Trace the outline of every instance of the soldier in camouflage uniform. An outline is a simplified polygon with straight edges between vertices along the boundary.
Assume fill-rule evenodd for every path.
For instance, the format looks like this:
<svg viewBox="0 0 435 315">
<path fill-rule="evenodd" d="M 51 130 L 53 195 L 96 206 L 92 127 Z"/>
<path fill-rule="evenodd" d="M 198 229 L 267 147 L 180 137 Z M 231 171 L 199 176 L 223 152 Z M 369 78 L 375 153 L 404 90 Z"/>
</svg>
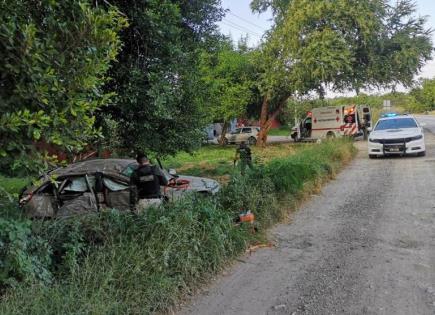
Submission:
<svg viewBox="0 0 435 315">
<path fill-rule="evenodd" d="M 136 159 L 139 165 L 137 169 L 132 174 L 130 178 L 130 207 L 133 212 L 140 212 L 150 206 L 159 206 L 162 202 L 162 197 L 160 189 L 160 186 L 164 186 L 168 185 L 168 181 L 162 172 L 159 167 L 150 164 L 150 162 L 146 155 L 139 152 Z"/>
<path fill-rule="evenodd" d="M 247 144 L 243 141 L 242 141 L 239 146 L 236 150 L 236 154 L 234 160 L 235 163 L 238 159 L 240 159 L 240 163 L 241 175 L 245 174 L 246 165 L 247 166 L 251 169 L 253 169 L 252 158 L 251 150 Z"/>
</svg>

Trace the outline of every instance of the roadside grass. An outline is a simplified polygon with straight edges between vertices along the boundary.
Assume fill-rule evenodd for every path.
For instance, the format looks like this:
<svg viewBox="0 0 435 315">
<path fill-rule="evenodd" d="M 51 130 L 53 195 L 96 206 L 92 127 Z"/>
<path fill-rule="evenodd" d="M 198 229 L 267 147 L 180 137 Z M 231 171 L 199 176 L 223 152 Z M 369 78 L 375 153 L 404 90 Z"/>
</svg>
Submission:
<svg viewBox="0 0 435 315">
<path fill-rule="evenodd" d="M 0 288 L 4 293 L 0 302 L 0 314 L 149 314 L 174 311 L 181 298 L 191 294 L 246 250 L 247 246 L 264 240 L 267 228 L 286 218 L 295 205 L 313 191 L 317 191 L 323 182 L 334 177 L 343 165 L 351 160 L 356 150 L 351 142 L 340 140 L 315 144 L 296 146 L 281 145 L 268 148 L 268 155 L 255 151 L 258 158 L 263 158 L 254 171 L 250 171 L 243 177 L 234 173 L 216 196 L 209 198 L 192 195 L 158 209 L 151 209 L 140 216 L 114 210 L 94 215 L 52 221 L 6 220 L 0 218 L 0 260 L 6 262 L 9 269 L 1 266 Z M 257 233 L 253 233 L 253 227 L 245 222 L 237 226 L 235 219 L 241 210 L 251 210 L 255 214 Z M 201 159 L 209 154 L 211 163 L 219 163 L 219 148 L 202 152 Z M 202 162 L 190 156 L 183 156 L 184 161 L 177 165 L 181 168 L 188 163 Z M 226 157 L 232 157 L 235 148 L 225 148 L 228 152 Z"/>
<path fill-rule="evenodd" d="M 15 194 L 19 193 L 21 189 L 27 185 L 30 181 L 30 179 L 29 178 L 7 177 L 0 175 L 0 190 L 2 190 L 10 194 Z"/>
<path fill-rule="evenodd" d="M 180 174 L 195 176 L 210 177 L 224 183 L 228 181 L 229 175 L 234 172 L 235 166 L 233 161 L 237 146 L 231 145 L 226 146 L 208 145 L 202 148 L 193 154 L 181 153 L 173 157 L 168 158 L 162 161 L 165 168 L 174 168 Z M 255 146 L 251 147 L 254 164 L 264 164 L 273 159 L 290 156 L 311 144 L 290 144 L 278 144 L 270 145 L 265 148 L 259 148 Z"/>
<path fill-rule="evenodd" d="M 291 129 L 289 126 L 285 125 L 282 126 L 278 128 L 274 128 L 269 131 L 268 135 L 273 136 L 290 136 Z"/>
</svg>

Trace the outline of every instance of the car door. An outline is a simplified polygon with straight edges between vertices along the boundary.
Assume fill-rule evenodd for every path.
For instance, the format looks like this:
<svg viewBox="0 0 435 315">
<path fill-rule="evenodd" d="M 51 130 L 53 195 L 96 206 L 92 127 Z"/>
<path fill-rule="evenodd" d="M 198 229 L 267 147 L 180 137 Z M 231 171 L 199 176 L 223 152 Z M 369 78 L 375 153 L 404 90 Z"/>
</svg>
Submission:
<svg viewBox="0 0 435 315">
<path fill-rule="evenodd" d="M 59 197 L 62 204 L 57 213 L 56 214 L 57 217 L 66 217 L 79 214 L 94 212 L 98 212 L 99 206 L 94 189 L 95 189 L 95 176 L 84 174 L 84 175 L 68 178 L 68 181 L 61 191 L 59 191 Z"/>
<path fill-rule="evenodd" d="M 56 201 L 55 192 L 56 188 L 51 181 L 47 183 L 42 185 L 34 194 L 29 197 L 29 201 L 24 205 L 25 214 L 29 217 L 36 217 L 40 218 L 49 217 L 54 217 L 58 209 L 58 205 Z"/>
<path fill-rule="evenodd" d="M 240 134 L 241 129 L 239 128 L 237 128 L 237 129 L 230 133 L 229 139 L 228 139 L 230 143 L 233 143 L 238 141 L 238 138 Z"/>
<path fill-rule="evenodd" d="M 371 110 L 369 106 L 362 106 L 362 122 L 365 127 L 367 127 L 367 128 L 372 126 L 372 115 Z"/>
<path fill-rule="evenodd" d="M 239 138 L 239 142 L 245 141 L 246 143 L 248 140 L 252 135 L 252 129 L 250 128 L 242 128 L 242 130 Z"/>
<path fill-rule="evenodd" d="M 108 208 L 111 208 L 123 211 L 130 209 L 130 191 L 129 187 L 128 182 L 122 182 L 113 178 L 105 177 L 103 181 L 105 189 L 105 198 L 106 198 L 105 202 Z"/>
</svg>

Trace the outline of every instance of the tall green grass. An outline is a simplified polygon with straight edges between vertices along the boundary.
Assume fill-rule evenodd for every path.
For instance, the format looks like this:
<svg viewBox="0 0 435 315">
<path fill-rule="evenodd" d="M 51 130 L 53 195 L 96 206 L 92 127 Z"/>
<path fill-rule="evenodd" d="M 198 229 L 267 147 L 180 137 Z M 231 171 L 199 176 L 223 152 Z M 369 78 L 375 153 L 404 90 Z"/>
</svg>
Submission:
<svg viewBox="0 0 435 315">
<path fill-rule="evenodd" d="M 140 215 L 119 212 L 115 210 L 99 214 L 54 221 L 34 221 L 30 226 L 17 219 L 9 219 L 9 224 L 26 224 L 18 242 L 13 236 L 1 234 L 0 261 L 13 261 L 17 258 L 11 248 L 15 248 L 23 242 L 29 245 L 20 248 L 21 254 L 38 263 L 35 267 L 31 264 L 19 271 L 25 275 L 27 270 L 43 270 L 46 276 L 37 278 L 35 271 L 26 277 L 16 278 L 12 272 L 8 278 L 16 281 L 12 285 L 8 282 L 1 283 L 4 291 L 0 305 L 0 314 L 147 314 L 170 310 L 176 306 L 180 298 L 191 293 L 201 284 L 221 270 L 230 261 L 242 253 L 250 243 L 263 238 L 263 231 L 283 218 L 287 211 L 279 200 L 297 199 L 308 184 L 331 176 L 338 171 L 341 165 L 352 158 L 354 151 L 352 143 L 344 141 L 332 141 L 316 145 L 309 146 L 293 155 L 274 159 L 250 172 L 243 177 L 234 174 L 218 195 L 211 198 L 191 195 L 176 203 L 167 204 L 162 208 L 152 209 Z M 236 225 L 235 220 L 241 210 L 251 210 L 256 216 L 258 233 L 254 233 L 250 224 Z"/>
<path fill-rule="evenodd" d="M 223 161 L 230 161 L 234 158 L 235 152 L 235 146 L 225 146 L 225 147 L 213 145 L 202 146 L 198 151 L 190 154 L 185 152 L 182 152 L 173 157 L 169 157 L 162 161 L 166 167 L 177 168 L 182 166 L 186 164 L 193 163 L 206 162 L 214 164 L 219 163 Z"/>
<path fill-rule="evenodd" d="M 176 168 L 180 174 L 197 176 L 212 177 L 220 180 L 223 176 L 225 183 L 229 174 L 233 173 L 234 169 L 233 159 L 234 159 L 237 146 L 231 145 L 222 147 L 214 145 L 208 146 L 204 146 L 200 149 L 192 154 L 182 152 L 173 157 L 169 157 L 162 161 L 166 168 Z M 292 155 L 300 150 L 304 150 L 304 145 L 293 144 L 277 144 L 269 145 L 265 148 L 259 148 L 255 146 L 251 147 L 253 154 L 254 163 L 265 163 L 275 158 L 285 156 Z"/>
<path fill-rule="evenodd" d="M 208 200 L 198 196 L 191 196 L 178 203 L 168 205 L 162 209 L 153 209 L 140 216 L 115 211 L 96 216 L 83 217 L 79 219 L 57 221 L 51 226 L 46 222 L 39 224 L 36 237 L 47 240 L 57 255 L 56 268 L 51 269 L 57 280 L 53 285 L 43 285 L 41 281 L 32 285 L 25 284 L 7 292 L 0 306 L 0 313 L 14 314 L 145 314 L 172 307 L 181 293 L 185 293 L 221 269 L 225 262 L 240 254 L 254 236 L 247 231 L 247 227 L 236 227 L 233 220 L 235 211 L 224 211 L 215 199 Z"/>
<path fill-rule="evenodd" d="M 354 147 L 345 139 L 340 141 L 327 141 L 320 145 L 313 146 L 301 151 L 296 155 L 285 158 L 275 159 L 266 165 L 265 170 L 266 174 L 274 182 L 276 192 L 295 194 L 303 189 L 304 184 L 322 177 L 333 175 L 337 172 L 343 162 L 348 161 L 352 158 L 355 153 Z"/>
<path fill-rule="evenodd" d="M 22 188 L 29 184 L 30 180 L 29 178 L 13 178 L 7 177 L 0 175 L 0 194 L 6 192 L 10 194 L 15 194 L 19 193 Z"/>
</svg>

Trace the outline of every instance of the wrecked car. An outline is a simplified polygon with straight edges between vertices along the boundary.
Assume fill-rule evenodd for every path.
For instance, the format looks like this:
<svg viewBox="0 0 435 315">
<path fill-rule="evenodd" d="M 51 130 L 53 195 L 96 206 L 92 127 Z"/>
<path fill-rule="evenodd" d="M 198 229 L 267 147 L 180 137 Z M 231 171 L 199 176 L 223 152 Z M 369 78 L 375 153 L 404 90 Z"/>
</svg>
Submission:
<svg viewBox="0 0 435 315">
<path fill-rule="evenodd" d="M 25 188 L 20 197 L 20 205 L 28 217 L 37 218 L 44 218 L 65 217 L 84 213 L 95 212 L 105 209 L 116 209 L 122 211 L 129 210 L 130 191 L 129 186 L 130 176 L 138 166 L 137 162 L 132 159 L 94 159 L 71 164 L 66 167 L 56 169 L 45 174 L 39 179 L 38 184 Z M 189 176 L 177 175 L 175 170 L 165 170 L 159 162 L 162 171 L 169 181 L 169 185 L 161 187 L 161 192 L 166 200 L 176 200 L 189 192 L 196 192 L 208 195 L 212 195 L 218 192 L 220 188 L 219 182 L 211 179 Z"/>
</svg>

